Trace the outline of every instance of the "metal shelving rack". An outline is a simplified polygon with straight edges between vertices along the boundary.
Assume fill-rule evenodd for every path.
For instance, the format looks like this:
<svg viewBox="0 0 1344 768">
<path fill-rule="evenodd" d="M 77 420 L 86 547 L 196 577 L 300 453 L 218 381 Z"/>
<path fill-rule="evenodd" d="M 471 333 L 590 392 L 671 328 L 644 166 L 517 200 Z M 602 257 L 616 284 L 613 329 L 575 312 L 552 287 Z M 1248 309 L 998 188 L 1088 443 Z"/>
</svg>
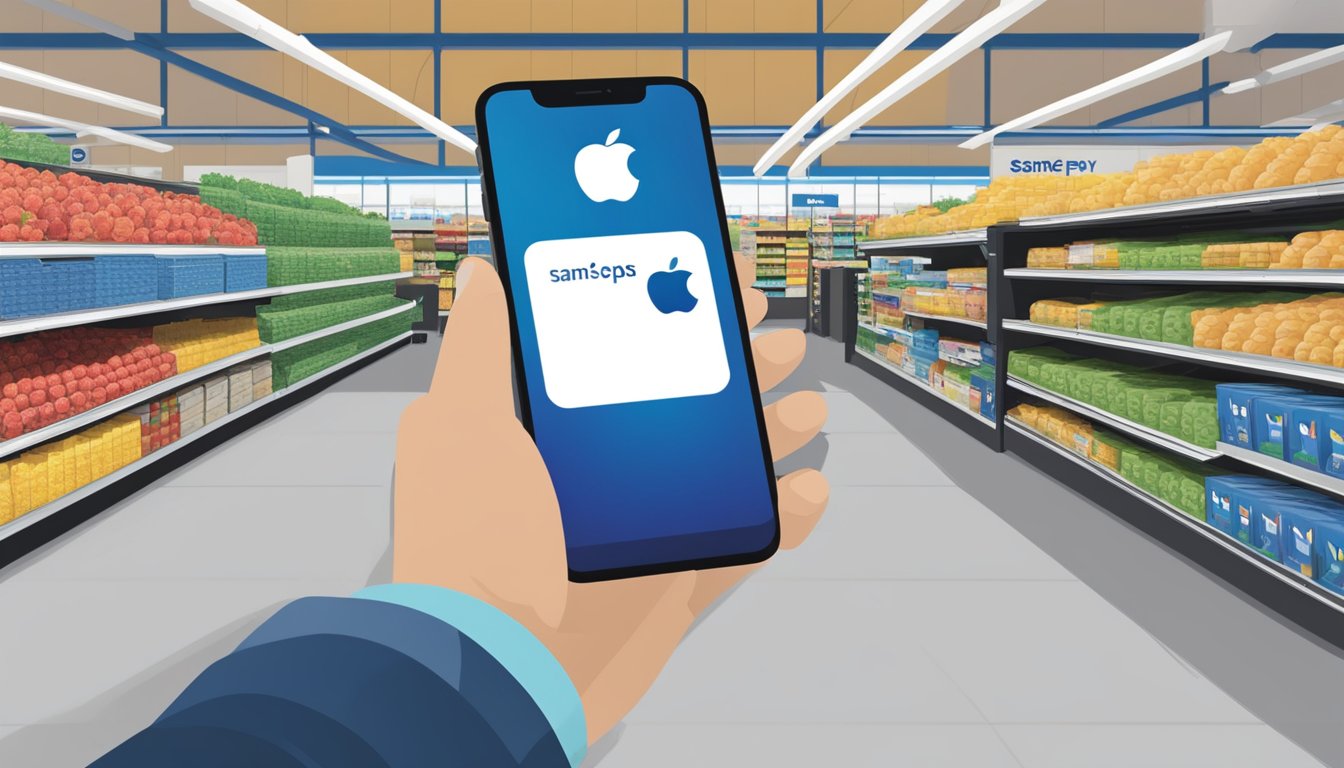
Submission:
<svg viewBox="0 0 1344 768">
<path fill-rule="evenodd" d="M 845 334 L 845 360 L 878 378 L 995 450 L 1002 450 L 1002 427 L 997 419 L 988 419 L 948 399 L 928 385 L 889 362 L 854 347 L 858 324 L 858 278 L 854 277 L 846 295 L 853 294 L 855 329 Z M 862 242 L 857 246 L 862 257 L 883 256 L 921 258 L 936 269 L 991 265 L 995 260 L 986 229 L 946 235 Z M 937 328 L 948 336 L 987 341 L 998 346 L 999 331 L 992 277 L 995 270 L 990 266 L 991 281 L 989 285 L 987 315 L 984 323 L 964 318 L 906 311 L 906 315 L 919 318 L 929 327 Z M 886 333 L 882 328 L 869 325 L 868 329 L 878 333 Z M 1001 369 L 1003 359 L 1001 354 L 998 362 Z M 1003 392 L 1001 384 L 995 392 Z"/>
<path fill-rule="evenodd" d="M 1344 498 L 1344 481 L 1231 445 L 1198 446 L 1007 375 L 1007 360 L 1014 350 L 1051 345 L 1073 354 L 1128 363 L 1169 364 L 1209 380 L 1278 382 L 1325 393 L 1344 395 L 1344 369 L 1244 353 L 1193 347 L 1039 324 L 1027 320 L 1029 305 L 1040 299 L 1087 294 L 1087 288 L 1120 298 L 1155 292 L 1210 291 L 1253 291 L 1266 285 L 1310 294 L 1344 287 L 1344 270 L 1046 270 L 1025 268 L 1028 249 L 1102 240 L 1158 240 L 1179 234 L 1231 231 L 1286 239 L 1300 231 L 1328 228 L 1344 214 L 1344 183 L 1329 183 L 1028 220 L 989 229 L 989 249 L 1001 256 L 991 262 L 991 315 L 997 317 L 1001 332 L 999 382 L 1004 410 L 1024 400 L 1055 404 L 1163 452 L 1233 473 L 1270 476 Z M 1344 647 L 1344 598 L 1299 574 L 1257 554 L 1203 522 L 1188 516 L 1118 476 L 1012 421 L 1005 421 L 1001 411 L 999 421 L 1005 449 L 1155 538 L 1264 605 L 1337 646 Z"/>
</svg>

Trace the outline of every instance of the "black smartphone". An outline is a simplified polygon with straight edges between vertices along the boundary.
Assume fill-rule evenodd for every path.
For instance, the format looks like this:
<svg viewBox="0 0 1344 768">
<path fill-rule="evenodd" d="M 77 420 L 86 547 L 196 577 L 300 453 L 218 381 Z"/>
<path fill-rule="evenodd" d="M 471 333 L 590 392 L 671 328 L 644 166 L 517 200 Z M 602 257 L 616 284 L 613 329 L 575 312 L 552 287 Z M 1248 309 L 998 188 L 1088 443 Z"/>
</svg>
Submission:
<svg viewBox="0 0 1344 768">
<path fill-rule="evenodd" d="M 509 298 L 516 372 L 524 421 L 545 460 L 560 502 L 571 580 L 590 581 L 749 563 L 766 559 L 779 547 L 779 528 L 775 480 L 703 98 L 691 84 L 677 78 L 655 77 L 506 83 L 489 88 L 477 101 L 476 114 L 484 199 L 497 263 Z"/>
</svg>

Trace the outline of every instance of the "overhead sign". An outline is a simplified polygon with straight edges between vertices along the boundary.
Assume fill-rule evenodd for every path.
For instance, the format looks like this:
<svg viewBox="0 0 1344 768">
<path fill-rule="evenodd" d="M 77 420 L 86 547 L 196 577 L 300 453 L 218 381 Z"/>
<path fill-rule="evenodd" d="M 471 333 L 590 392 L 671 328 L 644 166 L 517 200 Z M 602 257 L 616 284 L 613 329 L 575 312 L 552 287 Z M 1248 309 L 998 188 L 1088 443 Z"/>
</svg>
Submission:
<svg viewBox="0 0 1344 768">
<path fill-rule="evenodd" d="M 72 166 L 85 166 L 89 164 L 89 153 L 87 148 L 83 146 L 70 146 L 69 164 Z"/>
<path fill-rule="evenodd" d="M 792 196 L 792 207 L 797 208 L 820 207 L 824 207 L 839 208 L 839 194 L 804 194 L 794 193 Z"/>
<path fill-rule="evenodd" d="M 993 177 L 1039 174 L 1065 176 L 1128 172 L 1139 162 L 1156 156 L 1190 152 L 1199 149 L 1222 149 L 1218 147 L 1176 145 L 1161 146 L 1117 145 L 1095 146 L 1080 145 L 1072 146 L 997 144 L 991 150 L 991 173 Z"/>
</svg>

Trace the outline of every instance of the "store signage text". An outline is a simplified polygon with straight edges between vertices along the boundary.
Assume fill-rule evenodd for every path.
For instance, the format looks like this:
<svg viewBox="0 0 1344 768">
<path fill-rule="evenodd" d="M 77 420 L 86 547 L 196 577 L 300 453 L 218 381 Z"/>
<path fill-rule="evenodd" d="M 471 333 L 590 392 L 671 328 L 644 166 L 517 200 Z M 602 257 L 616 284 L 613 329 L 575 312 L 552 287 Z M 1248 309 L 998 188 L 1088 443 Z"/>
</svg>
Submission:
<svg viewBox="0 0 1344 768">
<path fill-rule="evenodd" d="M 1097 160 L 1066 160 L 1062 159 L 1044 160 L 1034 160 L 1012 159 L 1008 166 L 1010 174 L 1060 174 L 1068 176 L 1086 173 L 1094 173 L 1097 165 Z"/>
<path fill-rule="evenodd" d="M 839 194 L 800 194 L 796 193 L 792 195 L 792 207 L 798 208 L 807 207 L 839 207 Z"/>
</svg>

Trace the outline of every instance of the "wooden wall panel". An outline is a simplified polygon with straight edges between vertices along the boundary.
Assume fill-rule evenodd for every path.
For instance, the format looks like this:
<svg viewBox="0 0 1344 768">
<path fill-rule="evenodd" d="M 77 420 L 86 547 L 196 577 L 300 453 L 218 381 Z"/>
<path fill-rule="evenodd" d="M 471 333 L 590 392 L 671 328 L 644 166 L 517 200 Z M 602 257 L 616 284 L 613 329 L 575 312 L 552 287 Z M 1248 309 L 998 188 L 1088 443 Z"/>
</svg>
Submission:
<svg viewBox="0 0 1344 768">
<path fill-rule="evenodd" d="M 532 77 L 531 52 L 523 50 L 487 50 L 463 51 L 444 51 L 442 55 L 442 79 L 441 83 L 443 119 L 453 125 L 475 124 L 474 109 L 477 98 L 486 88 L 498 82 L 516 80 L 526 80 Z"/>
<path fill-rule="evenodd" d="M 160 0 L 63 0 L 69 5 L 96 16 L 110 20 L 128 29 L 138 32 L 160 32 Z M 67 32 L 84 33 L 94 31 L 87 27 L 58 15 L 47 13 L 20 0 L 10 0 L 3 4 L 3 15 L 0 27 L 4 32 Z"/>
<path fill-rule="evenodd" d="M 531 0 L 442 0 L 442 32 L 531 32 Z"/>
<path fill-rule="evenodd" d="M 1059 99 L 1097 84 L 1104 80 L 1105 65 L 1101 51 L 1026 51 L 998 50 L 993 53 L 993 68 L 992 121 L 997 124 L 1020 116 Z M 1070 125 L 1087 117 L 1086 112 L 1080 112 L 1070 117 Z"/>
<path fill-rule="evenodd" d="M 1125 32 L 1200 33 L 1204 32 L 1205 10 L 1205 0 L 1105 0 L 1105 32 Z M 1048 5 L 1044 10 L 1050 10 Z"/>
<path fill-rule="evenodd" d="M 208 32 L 212 33 L 227 32 L 231 30 L 192 9 L 187 0 L 169 0 L 168 14 L 169 32 Z M 288 27 L 288 0 L 240 0 L 246 5 L 276 23 Z"/>
<path fill-rule="evenodd" d="M 813 50 L 754 51 L 754 125 L 790 125 L 816 102 L 816 56 Z"/>
<path fill-rule="evenodd" d="M 1175 96 L 1199 89 L 1202 83 L 1201 66 L 1194 64 L 1153 82 L 1116 95 L 1097 104 L 1090 108 L 1062 118 L 1059 122 L 1066 125 L 1077 125 L 1086 120 L 1091 124 L 1134 110 L 1154 104 Z M 1169 54 L 1170 50 L 1110 50 L 1103 53 L 1103 80 L 1116 77 Z M 1202 124 L 1203 116 L 1202 102 L 1179 107 L 1125 124 L 1132 126 L 1186 126 Z"/>
<path fill-rule="evenodd" d="M 113 50 L 105 51 L 84 50 L 73 51 L 12 50 L 0 52 L 0 61 L 116 93 L 154 104 L 159 103 L 159 73 L 157 63 L 134 52 Z M 157 119 L 0 78 L 0 104 L 13 108 L 41 113 L 87 123 L 111 126 L 129 126 L 157 124 Z"/>
<path fill-rule="evenodd" d="M 1105 24 L 1106 0 L 1050 0 L 1046 4 L 1036 9 L 1013 25 L 1008 31 L 1015 33 L 1096 33 L 1104 31 Z M 985 7 L 986 12 L 993 7 Z"/>
<path fill-rule="evenodd" d="M 918 6 L 918 2 L 906 3 L 890 0 L 823 0 L 823 29 L 828 32 L 867 33 L 892 31 Z"/>
<path fill-rule="evenodd" d="M 721 166 L 753 166 L 771 145 L 767 144 L 746 143 L 730 140 L 714 141 L 714 148 L 717 164 Z M 796 157 L 801 150 L 801 145 L 788 150 L 775 165 L 787 168 Z"/>
<path fill-rule="evenodd" d="M 239 94 L 230 89 L 175 67 L 169 66 L 168 98 L 169 122 L 175 125 L 302 125 L 307 121 L 289 112 Z M 191 51 L 191 57 L 203 64 L 323 112 L 333 120 L 344 121 L 345 113 L 339 116 L 324 109 L 341 106 L 337 100 L 313 102 L 306 97 L 305 89 L 306 67 L 274 51 Z"/>
<path fill-rule="evenodd" d="M 637 52 L 637 75 L 642 76 L 670 76 L 681 77 L 683 73 L 682 56 L 681 51 L 671 50 L 642 50 Z"/>
<path fill-rule="evenodd" d="M 814 0 L 690 0 L 688 18 L 690 32 L 730 33 L 735 32 L 812 32 L 816 30 L 816 8 Z"/>
<path fill-rule="evenodd" d="M 870 124 L 876 126 L 909 125 L 982 124 L 983 118 L 983 62 L 981 54 L 977 52 L 967 57 L 926 83 L 892 107 L 877 116 Z M 833 124 L 877 94 L 929 55 L 929 51 L 907 51 L 896 57 L 858 87 L 825 117 L 825 125 Z M 824 70 L 826 89 L 833 87 L 868 54 L 864 50 L 828 50 L 825 55 Z"/>
<path fill-rule="evenodd" d="M 755 119 L 755 52 L 740 50 L 694 50 L 690 52 L 689 68 L 690 80 L 704 93 L 711 125 L 751 125 Z"/>
</svg>

